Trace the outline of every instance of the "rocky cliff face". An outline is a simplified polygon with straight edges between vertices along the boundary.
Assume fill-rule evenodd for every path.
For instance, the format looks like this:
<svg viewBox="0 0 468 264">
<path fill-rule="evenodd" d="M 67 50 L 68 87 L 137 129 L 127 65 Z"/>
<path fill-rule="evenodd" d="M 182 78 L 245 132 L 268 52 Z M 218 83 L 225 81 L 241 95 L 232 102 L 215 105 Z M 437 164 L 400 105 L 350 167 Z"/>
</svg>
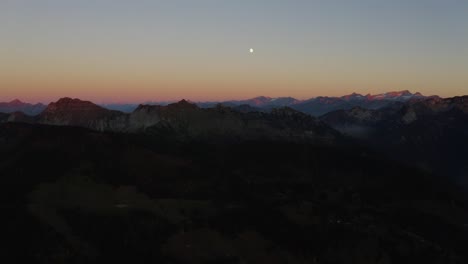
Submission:
<svg viewBox="0 0 468 264">
<path fill-rule="evenodd" d="M 133 112 L 130 114 L 129 123 L 130 130 L 136 131 L 150 127 L 156 125 L 161 122 L 171 123 L 174 126 L 179 126 L 184 124 L 195 118 L 197 114 L 201 111 L 195 104 L 192 104 L 184 100 L 182 101 L 164 106 L 141 105 Z"/>
<path fill-rule="evenodd" d="M 100 131 L 123 130 L 126 128 L 126 124 L 127 116 L 121 112 L 109 110 L 98 106 L 90 102 L 77 99 L 63 98 L 56 102 L 49 105 L 39 116 L 39 123 L 44 124 L 63 126 L 75 126 L 84 127 Z"/>
<path fill-rule="evenodd" d="M 186 101 L 183 101 L 165 106 L 139 106 L 130 116 L 129 121 L 129 125 L 132 131 L 136 131 L 140 129 L 148 129 L 154 131 L 172 131 L 177 134 L 181 134 L 190 137 L 224 137 L 247 138 L 258 138 L 265 137 L 282 138 L 292 140 L 302 138 L 317 138 L 328 139 L 336 137 L 337 133 L 320 121 L 312 117 L 289 108 L 274 109 L 271 113 L 255 112 L 242 112 L 236 111 L 231 108 L 220 105 L 213 108 L 200 108 Z"/>
</svg>

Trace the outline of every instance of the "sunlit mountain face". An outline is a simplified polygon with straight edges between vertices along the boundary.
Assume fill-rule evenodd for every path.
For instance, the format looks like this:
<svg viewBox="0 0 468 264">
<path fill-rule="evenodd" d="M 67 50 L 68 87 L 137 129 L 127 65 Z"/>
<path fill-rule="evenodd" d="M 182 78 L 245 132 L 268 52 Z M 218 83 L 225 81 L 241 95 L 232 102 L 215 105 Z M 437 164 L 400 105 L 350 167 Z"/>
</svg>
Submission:
<svg viewBox="0 0 468 264">
<path fill-rule="evenodd" d="M 0 0 L 0 235 L 2 263 L 103 263 L 242 264 L 253 263 L 374 264 L 409 263 L 455 264 L 468 263 L 468 54 L 468 1 L 402 1 L 349 0 L 283 1 L 260 0 L 242 1 L 187 0 L 124 1 Z"/>
</svg>

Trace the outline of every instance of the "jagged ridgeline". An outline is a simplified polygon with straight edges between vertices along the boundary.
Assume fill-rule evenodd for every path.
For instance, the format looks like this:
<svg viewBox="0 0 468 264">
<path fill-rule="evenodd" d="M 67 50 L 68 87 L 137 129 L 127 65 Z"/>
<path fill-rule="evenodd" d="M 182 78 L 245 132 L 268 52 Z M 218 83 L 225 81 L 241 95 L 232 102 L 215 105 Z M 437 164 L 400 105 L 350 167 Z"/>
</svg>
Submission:
<svg viewBox="0 0 468 264">
<path fill-rule="evenodd" d="M 340 110 L 323 115 L 319 119 L 345 135 L 360 140 L 391 157 L 428 171 L 438 174 L 445 178 L 457 181 L 461 185 L 468 190 L 468 165 L 467 161 L 468 155 L 468 96 L 448 98 L 429 98 L 425 100 L 398 104 L 375 110 L 358 107 L 348 110 Z"/>
<path fill-rule="evenodd" d="M 212 140 L 216 138 L 237 139 L 257 139 L 262 138 L 279 139 L 291 141 L 296 140 L 313 140 L 326 142 L 335 140 L 340 134 L 316 118 L 287 107 L 275 109 L 267 113 L 261 112 L 240 111 L 219 105 L 212 108 L 201 108 L 184 100 L 165 106 L 141 105 L 131 113 L 125 113 L 117 111 L 109 110 L 89 102 L 76 99 L 64 98 L 48 106 L 42 113 L 35 117 L 17 116 L 9 116 L 10 121 L 44 124 L 50 125 L 83 127 L 99 131 L 158 134 L 188 139 L 208 139 Z"/>
<path fill-rule="evenodd" d="M 466 263 L 468 210 L 467 205 L 468 97 L 432 98 L 396 101 L 380 109 L 357 107 L 332 112 L 317 118 L 288 107 L 265 109 L 244 105 L 200 107 L 185 100 L 164 106 L 140 105 L 130 113 L 110 110 L 86 101 L 65 98 L 49 105 L 38 115 L 29 115 L 19 112 L 0 114 L 0 204 L 6 217 L 0 218 L 1 236 L 7 246 L 3 256 L 30 263 L 101 263 L 105 261 L 123 262 L 190 263 L 361 263 Z M 352 94 L 347 100 L 371 101 Z M 265 97 L 258 102 L 272 101 Z M 330 101 L 322 98 L 321 103 Z"/>
</svg>

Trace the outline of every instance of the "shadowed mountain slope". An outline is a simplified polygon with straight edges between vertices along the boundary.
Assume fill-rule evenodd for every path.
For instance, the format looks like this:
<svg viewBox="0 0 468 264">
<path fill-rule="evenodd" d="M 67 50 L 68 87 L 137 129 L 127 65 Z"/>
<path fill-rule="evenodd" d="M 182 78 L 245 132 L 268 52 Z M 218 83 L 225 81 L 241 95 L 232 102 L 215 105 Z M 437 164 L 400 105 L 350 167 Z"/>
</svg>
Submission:
<svg viewBox="0 0 468 264">
<path fill-rule="evenodd" d="M 204 142 L 171 143 L 166 138 L 124 133 L 103 133 L 81 128 L 8 123 L 0 125 L 0 169 L 2 177 L 0 205 L 5 216 L 0 221 L 5 248 L 2 257 L 37 263 L 101 263 L 105 260 L 119 263 L 128 261 L 170 263 L 268 263 L 272 260 L 283 260 L 291 263 L 358 263 L 406 263 L 466 263 L 467 231 L 465 225 L 468 218 L 463 193 L 440 178 L 382 158 L 364 148 L 296 143 L 278 140 L 251 141 L 232 144 L 208 144 Z M 188 112 L 192 106 L 182 104 Z"/>
<path fill-rule="evenodd" d="M 459 182 L 468 187 L 468 169 L 466 161 L 468 154 L 468 96 L 443 99 L 433 98 L 422 101 L 410 102 L 396 106 L 375 110 L 369 110 L 358 108 L 354 108 L 350 110 L 341 110 L 324 115 L 320 119 L 334 128 L 353 137 L 358 138 L 392 156 L 424 168 L 445 176 L 456 177 Z"/>
</svg>

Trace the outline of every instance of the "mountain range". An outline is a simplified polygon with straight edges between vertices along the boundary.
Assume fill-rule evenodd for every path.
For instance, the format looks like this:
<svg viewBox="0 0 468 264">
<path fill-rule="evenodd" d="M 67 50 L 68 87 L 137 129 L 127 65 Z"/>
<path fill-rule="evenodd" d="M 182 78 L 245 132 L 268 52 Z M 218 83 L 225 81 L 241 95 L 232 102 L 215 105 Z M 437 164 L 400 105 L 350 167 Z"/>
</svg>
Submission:
<svg viewBox="0 0 468 264">
<path fill-rule="evenodd" d="M 467 226 L 468 214 L 463 192 L 451 185 L 448 179 L 387 159 L 380 154 L 359 146 L 327 145 L 305 142 L 289 142 L 279 139 L 259 139 L 240 142 L 194 141 L 169 140 L 165 134 L 127 133 L 103 133 L 79 127 L 16 123 L 0 124 L 0 168 L 2 183 L 0 187 L 0 205 L 5 216 L 0 219 L 1 240 L 5 246 L 2 257 L 28 263 L 101 263 L 106 260 L 116 263 L 130 262 L 181 263 L 348 263 L 351 257 L 353 263 L 413 263 L 414 259 L 430 263 L 466 263 Z"/>
<path fill-rule="evenodd" d="M 354 94 L 337 98 L 317 98 L 291 106 L 280 106 L 265 110 L 273 100 L 265 97 L 258 98 L 252 101 L 252 106 L 243 101 L 230 107 L 220 103 L 212 107 L 204 107 L 184 100 L 166 105 L 140 105 L 130 113 L 107 109 L 94 103 L 77 99 L 65 98 L 50 104 L 38 115 L 32 116 L 19 112 L 0 114 L 0 122 L 17 122 L 35 124 L 82 127 L 98 131 L 108 132 L 141 133 L 181 141 L 202 140 L 207 142 L 221 140 L 248 140 L 265 139 L 301 142 L 309 141 L 326 143 L 341 142 L 351 139 L 356 140 L 386 154 L 392 158 L 440 174 L 449 174 L 461 184 L 468 186 L 468 180 L 464 175 L 468 170 L 463 160 L 468 156 L 468 97 L 441 98 L 436 96 L 426 97 L 404 91 L 373 96 L 365 96 Z M 312 105 L 317 109 L 323 106 L 331 106 L 327 108 L 344 107 L 341 109 L 328 112 L 318 118 L 297 110 L 298 106 Z M 446 154 L 441 158 L 440 150 L 445 150 Z"/>
<path fill-rule="evenodd" d="M 410 102 L 378 109 L 368 109 L 357 107 L 347 110 L 338 110 L 321 116 L 320 120 L 344 134 L 360 140 L 396 158 L 441 175 L 451 175 L 461 184 L 468 187 L 468 180 L 467 176 L 468 168 L 466 161 L 468 154 L 468 96 L 448 98 L 429 98 L 425 100 Z"/>
<path fill-rule="evenodd" d="M 203 107 L 185 100 L 165 105 L 140 104 L 130 112 L 111 110 L 88 101 L 64 98 L 50 104 L 37 114 L 29 115 L 22 112 L 0 113 L 0 205 L 6 217 L 0 218 L 0 227 L 7 250 L 2 256 L 28 263 L 101 263 L 105 261 L 121 262 L 190 263 L 467 263 L 468 224 L 468 96 L 448 98 L 428 97 L 402 92 L 373 97 L 354 94 L 337 98 L 314 98 L 308 108 L 327 112 L 317 117 L 293 108 L 306 102 L 271 107 L 273 99 L 264 97 L 246 104 L 243 100 L 229 106 L 221 103 Z"/>
<path fill-rule="evenodd" d="M 201 108 L 194 104 L 184 100 L 164 106 L 152 105 L 141 105 L 131 113 L 125 113 L 118 111 L 106 109 L 91 102 L 68 98 L 63 98 L 56 102 L 49 104 L 43 112 L 36 116 L 21 115 L 17 112 L 3 117 L 3 121 L 44 124 L 49 125 L 83 127 L 99 131 L 122 132 L 164 133 L 182 138 L 206 138 L 213 141 L 213 137 L 250 139 L 263 137 L 280 138 L 291 140 L 318 139 L 326 141 L 336 137 L 338 133 L 316 118 L 286 107 L 273 110 L 267 113 L 261 112 L 242 112 L 220 105 L 213 108 Z"/>
<path fill-rule="evenodd" d="M 42 112 L 46 107 L 46 105 L 39 103 L 35 104 L 25 103 L 17 99 L 14 100 L 10 102 L 0 102 L 0 111 L 1 113 L 5 113 L 22 112 L 28 115 L 36 115 Z"/>
<path fill-rule="evenodd" d="M 246 100 L 217 102 L 199 103 L 200 107 L 211 107 L 218 103 L 228 106 L 233 107 L 244 105 L 248 105 L 264 111 L 268 111 L 274 108 L 287 106 L 299 111 L 316 116 L 319 116 L 335 110 L 348 109 L 358 106 L 370 109 L 377 109 L 391 105 L 400 102 L 405 102 L 411 100 L 422 100 L 430 97 L 424 96 L 420 93 L 412 93 L 406 90 L 373 95 L 369 94 L 365 95 L 354 93 L 339 97 L 328 97 L 322 96 L 304 100 L 300 100 L 290 97 L 284 97 L 274 98 L 262 96 Z M 438 96 L 429 96 L 433 98 Z"/>
<path fill-rule="evenodd" d="M 245 100 L 235 100 L 212 102 L 193 102 L 202 108 L 210 108 L 220 104 L 234 108 L 238 108 L 246 110 L 246 106 L 250 106 L 250 110 L 259 111 L 269 111 L 274 108 L 283 107 L 287 106 L 299 111 L 316 116 L 319 116 L 335 110 L 348 109 L 357 106 L 372 109 L 377 109 L 399 102 L 403 102 L 411 100 L 420 100 L 433 97 L 437 99 L 437 96 L 425 96 L 420 93 L 412 93 L 406 90 L 404 91 L 397 91 L 374 95 L 363 95 L 355 93 L 339 97 L 326 97 L 322 96 L 305 100 L 301 100 L 290 97 L 278 97 L 276 98 L 261 96 Z M 0 112 L 9 113 L 19 111 L 29 115 L 37 115 L 45 109 L 47 105 L 39 104 L 32 105 L 15 100 L 11 102 L 0 103 Z M 127 113 L 133 112 L 140 104 L 121 104 L 115 103 L 113 104 L 100 104 L 101 107 L 111 110 L 115 110 Z M 162 101 L 160 102 L 146 102 L 145 105 L 167 105 L 174 102 Z"/>
</svg>

